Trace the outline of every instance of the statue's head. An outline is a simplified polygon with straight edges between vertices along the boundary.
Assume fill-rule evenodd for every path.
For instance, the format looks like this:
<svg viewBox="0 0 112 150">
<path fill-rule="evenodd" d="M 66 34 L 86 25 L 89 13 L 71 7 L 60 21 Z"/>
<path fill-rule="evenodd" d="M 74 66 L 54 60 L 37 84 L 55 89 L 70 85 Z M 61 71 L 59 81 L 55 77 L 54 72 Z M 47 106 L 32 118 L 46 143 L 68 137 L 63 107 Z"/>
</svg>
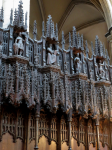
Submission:
<svg viewBox="0 0 112 150">
<path fill-rule="evenodd" d="M 19 34 L 20 38 L 22 34 L 20 31 Z"/>
</svg>

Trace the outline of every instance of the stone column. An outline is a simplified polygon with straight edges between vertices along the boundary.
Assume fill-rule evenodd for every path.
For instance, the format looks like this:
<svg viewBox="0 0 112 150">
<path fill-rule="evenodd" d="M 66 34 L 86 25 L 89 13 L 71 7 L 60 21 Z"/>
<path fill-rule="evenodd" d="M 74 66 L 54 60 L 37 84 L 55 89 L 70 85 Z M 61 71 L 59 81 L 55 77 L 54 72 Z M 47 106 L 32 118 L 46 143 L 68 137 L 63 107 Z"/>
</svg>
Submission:
<svg viewBox="0 0 112 150">
<path fill-rule="evenodd" d="M 112 8 L 111 10 L 112 6 L 112 1 L 110 0 L 99 0 L 100 3 L 102 7 L 105 17 L 105 19 L 107 24 L 108 30 L 111 26 L 112 28 Z M 100 11 L 101 13 L 103 12 L 101 11 Z M 92 1 L 93 0 L 91 0 L 91 1 Z"/>
<path fill-rule="evenodd" d="M 86 124 L 85 129 L 86 132 L 85 133 L 86 137 L 85 135 L 86 147 L 86 148 L 84 149 L 89 150 L 89 144 L 88 139 L 89 141 L 88 136 L 88 120 L 86 120 Z"/>
<path fill-rule="evenodd" d="M 100 146 L 99 133 L 99 117 L 97 117 L 96 120 L 96 128 L 97 140 L 97 150 L 100 150 Z"/>
<path fill-rule="evenodd" d="M 35 116 L 35 145 L 34 149 L 36 150 L 40 149 L 38 147 L 38 126 L 40 114 L 40 110 L 39 106 L 40 108 L 39 103 L 36 103 L 36 107 Z"/>
<path fill-rule="evenodd" d="M 72 116 L 72 109 L 69 110 L 68 119 L 68 136 L 69 134 L 68 139 L 68 146 L 69 146 L 68 150 L 72 150 L 71 145 L 71 128 Z"/>
<path fill-rule="evenodd" d="M 69 122 L 69 149 L 67 150 L 72 150 L 71 145 L 71 121 L 69 120 L 68 124 Z"/>
<path fill-rule="evenodd" d="M 110 121 L 110 150 L 112 150 L 112 121 Z"/>
<path fill-rule="evenodd" d="M 57 114 L 57 123 L 56 121 L 57 127 L 57 132 L 58 130 L 57 135 L 57 149 L 55 150 L 61 150 L 61 113 L 58 109 Z"/>
<path fill-rule="evenodd" d="M 46 54 L 45 41 L 45 36 L 43 36 L 42 39 L 42 50 L 43 56 L 42 65 L 45 66 L 46 64 Z"/>
<path fill-rule="evenodd" d="M 4 9 L 4 23 L 3 27 L 6 28 L 7 28 L 8 24 L 9 26 L 10 20 L 10 12 L 12 8 L 14 13 L 15 9 L 18 9 L 18 5 L 20 0 L 2 0 L 2 4 Z M 29 32 L 29 22 L 30 8 L 30 0 L 25 1 L 27 0 L 22 0 L 23 4 L 23 9 L 25 14 L 27 11 L 28 15 L 28 29 L 27 29 Z M 0 4 L 1 2 L 1 0 L 0 0 Z"/>
</svg>

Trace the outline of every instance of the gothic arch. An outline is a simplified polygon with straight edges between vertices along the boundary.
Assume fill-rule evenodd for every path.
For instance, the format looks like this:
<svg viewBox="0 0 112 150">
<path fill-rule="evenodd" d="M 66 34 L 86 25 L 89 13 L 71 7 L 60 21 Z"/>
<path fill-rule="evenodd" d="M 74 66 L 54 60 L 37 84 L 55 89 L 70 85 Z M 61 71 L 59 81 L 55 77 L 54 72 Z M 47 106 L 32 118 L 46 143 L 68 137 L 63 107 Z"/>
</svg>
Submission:
<svg viewBox="0 0 112 150">
<path fill-rule="evenodd" d="M 51 150 L 53 150 L 51 149 L 56 150 L 56 143 L 53 141 L 52 140 L 50 146 L 48 143 L 48 139 L 44 136 L 42 136 L 39 140 L 39 150 L 48 150 L 46 149 Z"/>
<path fill-rule="evenodd" d="M 76 1 L 71 1 L 67 8 L 66 9 L 64 13 L 59 22 L 59 34 L 66 20 L 70 13 L 76 5 L 83 4 L 91 5 L 92 6 L 96 8 L 96 6 L 99 11 L 103 16 L 104 18 L 104 15 L 102 9 L 98 4 L 97 2 L 95 3 L 93 3 L 93 0 L 91 0 L 91 2 L 87 0 L 83 1 L 79 0 L 74 0 Z"/>
<path fill-rule="evenodd" d="M 112 26 L 112 8 L 111 10 L 112 6 L 112 0 L 99 0 L 105 15 L 105 19 L 108 27 L 108 31 Z"/>
</svg>

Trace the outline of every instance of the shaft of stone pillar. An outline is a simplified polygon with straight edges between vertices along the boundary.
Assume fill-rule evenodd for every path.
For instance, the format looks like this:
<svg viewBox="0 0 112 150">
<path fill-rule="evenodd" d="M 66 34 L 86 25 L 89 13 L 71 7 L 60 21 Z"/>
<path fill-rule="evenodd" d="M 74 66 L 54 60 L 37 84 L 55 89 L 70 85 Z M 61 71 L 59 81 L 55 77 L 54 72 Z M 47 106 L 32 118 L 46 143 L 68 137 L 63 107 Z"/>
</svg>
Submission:
<svg viewBox="0 0 112 150">
<path fill-rule="evenodd" d="M 68 150 L 72 150 L 71 145 L 71 128 L 72 116 L 72 109 L 70 109 L 68 115 L 68 136 L 69 134 L 68 139 L 69 137 L 68 141 L 69 140 L 68 142 L 69 146 L 68 144 L 69 148 Z"/>
<path fill-rule="evenodd" d="M 38 126 L 40 114 L 40 107 L 38 103 L 36 103 L 36 107 L 35 118 L 35 148 L 33 149 L 38 150 L 39 149 L 38 146 Z"/>
<path fill-rule="evenodd" d="M 69 149 L 67 150 L 72 150 L 71 145 L 71 121 L 67 122 L 69 123 Z"/>
<path fill-rule="evenodd" d="M 57 132 L 58 130 L 57 135 L 57 142 L 58 140 L 57 149 L 55 150 L 61 150 L 61 116 L 58 115 L 57 128 Z"/>
<path fill-rule="evenodd" d="M 36 123 L 35 136 L 35 148 L 33 148 L 37 150 L 38 148 L 38 123 L 39 119 L 36 115 L 35 121 L 36 119 Z"/>
<path fill-rule="evenodd" d="M 45 54 L 46 56 L 45 45 L 45 37 L 42 38 L 43 46 L 43 51 L 42 49 L 43 53 L 43 61 L 42 65 L 45 66 L 46 65 L 46 61 Z"/>
<path fill-rule="evenodd" d="M 97 150 L 100 150 L 100 146 L 99 135 L 99 118 L 97 118 L 96 121 L 96 127 L 97 139 Z"/>
<path fill-rule="evenodd" d="M 112 150 L 112 122 L 110 122 L 110 150 Z"/>
</svg>

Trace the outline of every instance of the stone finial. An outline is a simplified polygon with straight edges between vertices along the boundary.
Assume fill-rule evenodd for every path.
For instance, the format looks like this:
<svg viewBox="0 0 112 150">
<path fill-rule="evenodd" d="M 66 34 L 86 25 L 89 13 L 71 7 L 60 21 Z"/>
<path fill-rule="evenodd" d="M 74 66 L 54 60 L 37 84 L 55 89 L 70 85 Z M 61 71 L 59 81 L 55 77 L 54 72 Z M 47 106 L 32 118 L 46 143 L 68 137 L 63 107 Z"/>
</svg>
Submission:
<svg viewBox="0 0 112 150">
<path fill-rule="evenodd" d="M 99 53 L 99 38 L 100 37 L 96 36 L 95 41 L 95 55 L 98 55 Z"/>
<path fill-rule="evenodd" d="M 62 46 L 62 49 L 65 49 L 65 42 L 64 35 L 64 31 L 62 31 L 62 44 L 61 42 Z"/>
<path fill-rule="evenodd" d="M 84 50 L 83 41 L 83 35 L 81 35 L 81 50 Z"/>
<path fill-rule="evenodd" d="M 71 47 L 71 33 L 69 31 L 69 47 Z"/>
<path fill-rule="evenodd" d="M 14 26 L 18 26 L 19 28 L 23 28 L 24 30 L 26 30 L 26 22 L 25 22 L 25 25 L 24 25 L 24 12 L 23 12 L 23 3 L 22 0 L 19 1 L 19 5 L 18 5 L 18 11 L 15 10 L 15 12 L 14 12 L 14 21 L 13 24 Z M 25 16 L 25 19 L 28 18 Z M 26 20 L 25 20 L 26 21 Z"/>
<path fill-rule="evenodd" d="M 55 33 L 56 39 L 58 42 L 58 26 L 56 22 L 56 26 Z"/>
<path fill-rule="evenodd" d="M 78 32 L 77 43 L 77 47 L 78 49 L 81 48 L 81 38 Z"/>
<path fill-rule="evenodd" d="M 75 47 L 76 49 L 77 45 L 77 38 L 76 29 L 74 25 L 73 30 L 73 47 Z"/>
<path fill-rule="evenodd" d="M 89 52 L 87 40 L 86 39 L 85 43 L 86 55 L 87 59 L 88 58 L 88 54 Z"/>
<path fill-rule="evenodd" d="M 13 22 L 13 9 L 11 9 L 10 20 L 10 24 L 14 23 Z"/>
<path fill-rule="evenodd" d="M 100 55 L 103 56 L 103 46 L 101 42 L 100 43 Z"/>
<path fill-rule="evenodd" d="M 44 20 L 42 23 L 42 36 L 44 36 L 45 32 L 44 24 Z"/>
<path fill-rule="evenodd" d="M 19 27 L 24 26 L 24 17 L 23 8 L 23 4 L 22 0 L 19 1 L 18 10 L 18 21 L 19 21 L 18 25 Z"/>
<path fill-rule="evenodd" d="M 94 51 L 93 42 L 91 42 L 91 45 L 92 55 L 94 55 Z"/>
<path fill-rule="evenodd" d="M 37 24 L 35 19 L 34 23 L 33 34 L 35 40 L 36 40 L 37 32 Z"/>
<path fill-rule="evenodd" d="M 51 38 L 52 40 L 55 36 L 54 23 L 52 20 L 51 25 Z"/>
<path fill-rule="evenodd" d="M 17 10 L 15 8 L 14 15 L 14 20 L 13 25 L 16 25 L 17 23 Z"/>
<path fill-rule="evenodd" d="M 51 15 L 49 15 L 47 20 L 46 29 L 46 37 L 50 37 L 50 33 L 51 27 L 52 18 Z"/>
<path fill-rule="evenodd" d="M 25 18 L 25 28 L 27 31 L 27 15 L 28 13 L 26 11 Z"/>
<path fill-rule="evenodd" d="M 46 36 L 47 38 L 51 38 L 53 41 L 53 39 L 57 41 L 58 41 L 58 32 L 57 23 L 56 26 L 56 32 L 54 26 L 54 21 L 53 23 L 51 15 L 49 15 L 47 20 L 46 29 Z"/>
<path fill-rule="evenodd" d="M 3 6 L 0 10 L 0 27 L 3 27 L 4 17 L 4 13 Z"/>
</svg>

